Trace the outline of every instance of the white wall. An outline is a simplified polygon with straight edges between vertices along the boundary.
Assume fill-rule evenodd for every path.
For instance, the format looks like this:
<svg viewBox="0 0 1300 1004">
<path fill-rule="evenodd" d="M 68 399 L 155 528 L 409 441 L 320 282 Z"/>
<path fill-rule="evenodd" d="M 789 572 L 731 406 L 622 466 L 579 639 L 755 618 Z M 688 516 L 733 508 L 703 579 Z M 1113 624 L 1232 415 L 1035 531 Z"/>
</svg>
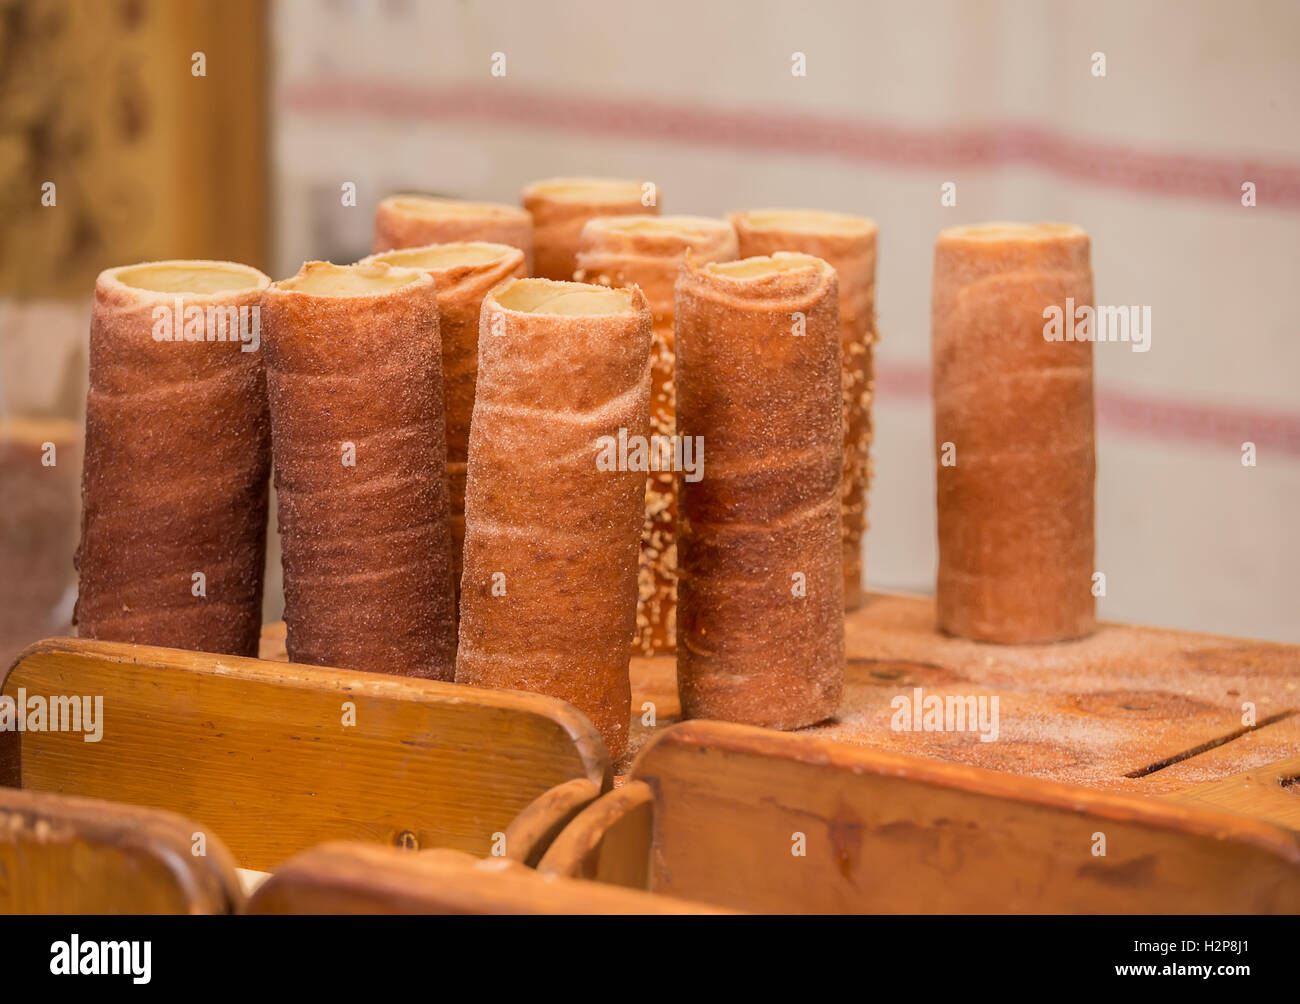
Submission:
<svg viewBox="0 0 1300 1004">
<path fill-rule="evenodd" d="M 928 381 L 930 265 L 934 234 L 943 226 L 992 218 L 1068 220 L 1091 231 L 1098 302 L 1151 306 L 1154 344 L 1144 355 L 1115 344 L 1095 348 L 1099 410 L 1098 565 L 1109 577 L 1103 617 L 1300 642 L 1300 336 L 1288 301 L 1300 262 L 1300 6 L 1286 2 L 1158 2 L 742 3 L 418 2 L 414 0 L 280 0 L 274 9 L 277 268 L 287 275 L 309 256 L 349 260 L 368 250 L 373 203 L 399 187 L 511 202 L 528 179 L 562 173 L 631 175 L 657 181 L 664 211 L 713 214 L 760 205 L 820 206 L 871 215 L 880 224 L 880 380 L 867 575 L 872 586 L 929 591 L 936 561 Z M 1258 467 L 1240 465 L 1240 442 L 1258 443 Z M 359 207 L 340 206 L 339 185 L 357 183 Z M 1259 206 L 1241 206 L 1240 183 L 1257 182 Z M 943 181 L 958 183 L 957 207 L 938 204 Z M 791 53 L 806 53 L 808 76 L 791 76 Z M 493 52 L 506 54 L 507 77 L 489 74 Z M 1096 51 L 1106 54 L 1106 77 L 1089 72 Z"/>
</svg>

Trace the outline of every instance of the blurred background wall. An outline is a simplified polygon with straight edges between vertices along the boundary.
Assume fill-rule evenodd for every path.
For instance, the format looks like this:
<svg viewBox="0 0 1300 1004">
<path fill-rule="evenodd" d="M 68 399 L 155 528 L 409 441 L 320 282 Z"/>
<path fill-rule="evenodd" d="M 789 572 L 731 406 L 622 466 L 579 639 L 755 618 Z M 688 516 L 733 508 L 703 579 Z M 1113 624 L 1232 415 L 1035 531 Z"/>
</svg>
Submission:
<svg viewBox="0 0 1300 1004">
<path fill-rule="evenodd" d="M 607 174 L 655 180 L 663 212 L 719 215 L 736 208 L 807 205 L 869 215 L 880 224 L 878 388 L 866 579 L 871 587 L 930 592 L 936 557 L 929 362 L 929 288 L 933 238 L 941 227 L 990 219 L 1074 221 L 1091 232 L 1098 303 L 1151 307 L 1151 351 L 1138 354 L 1122 343 L 1095 346 L 1099 429 L 1098 568 L 1108 575 L 1102 617 L 1300 642 L 1300 334 L 1287 302 L 1300 260 L 1300 6 L 1283 0 L 1159 2 L 848 2 L 659 0 L 656 4 L 461 0 L 277 0 L 267 10 L 269 178 L 264 216 L 270 230 L 269 271 L 283 277 L 311 257 L 348 262 L 368 252 L 374 203 L 396 189 L 513 202 L 525 181 L 558 173 Z M 252 193 L 234 188 L 211 196 L 174 191 L 153 210 L 183 218 L 219 211 L 198 254 L 219 255 Z M 257 166 L 221 93 L 211 88 L 195 120 L 218 122 L 231 152 L 211 154 L 216 174 Z M 34 366 L 47 379 L 57 368 L 40 334 L 25 339 L 19 362 L 3 356 L 6 383 Z M 179 241 L 122 245 L 124 257 L 166 256 Z M 272 562 L 267 616 L 279 616 L 278 567 Z M 258 78 L 256 30 L 248 27 L 246 71 Z M 143 224 L 124 208 L 113 228 L 134 235 Z M 163 49 L 138 55 L 140 70 L 177 55 Z M 128 172 L 158 197 L 148 163 Z M 1256 444 L 1257 466 L 1242 466 L 1242 443 Z M 84 316 L 78 315 L 67 338 L 84 343 Z M 941 186 L 955 184 L 956 205 L 941 205 Z M 1256 206 L 1242 205 L 1244 183 L 1255 185 Z M 344 184 L 356 185 L 356 206 L 343 205 Z M 26 293 L 24 312 L 46 308 Z M 16 244 L 6 219 L 6 256 Z M 807 75 L 791 74 L 801 52 Z"/>
<path fill-rule="evenodd" d="M 69 633 L 76 582 L 72 557 L 77 543 L 81 436 L 85 397 L 89 312 L 95 277 L 104 268 L 136 261 L 183 257 L 234 259 L 267 268 L 267 9 L 257 0 L 0 0 L 0 664 L 37 638 Z"/>
</svg>

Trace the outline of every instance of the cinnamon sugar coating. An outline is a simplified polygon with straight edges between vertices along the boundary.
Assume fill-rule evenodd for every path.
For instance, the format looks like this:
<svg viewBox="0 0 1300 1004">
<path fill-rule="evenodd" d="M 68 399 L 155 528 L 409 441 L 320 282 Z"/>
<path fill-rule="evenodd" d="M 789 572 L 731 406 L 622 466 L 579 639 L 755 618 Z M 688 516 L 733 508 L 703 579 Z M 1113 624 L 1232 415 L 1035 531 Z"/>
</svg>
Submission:
<svg viewBox="0 0 1300 1004">
<path fill-rule="evenodd" d="M 293 278 L 270 285 L 263 298 L 268 384 L 284 575 L 287 646 L 292 661 L 443 680 L 453 677 L 455 644 L 439 328 L 435 285 L 428 273 L 376 264 L 343 267 L 312 261 Z M 331 290 L 331 282 L 355 283 L 357 290 Z"/>
<path fill-rule="evenodd" d="M 874 394 L 874 347 L 878 339 L 875 312 L 875 279 L 877 256 L 877 228 L 874 222 L 863 217 L 813 210 L 756 210 L 731 214 L 730 219 L 738 233 L 741 257 L 768 255 L 778 251 L 802 252 L 824 259 L 835 268 L 839 280 L 844 438 L 841 502 L 843 565 L 846 610 L 856 609 L 863 601 L 863 540 L 868 525 L 867 510 L 871 476 L 872 406 Z"/>
<path fill-rule="evenodd" d="M 92 309 L 80 545 L 78 549 L 79 593 L 74 620 L 82 637 L 255 657 L 261 624 L 270 444 L 262 351 L 252 351 L 254 312 L 268 278 L 257 270 L 229 262 L 166 261 L 108 269 L 98 277 Z"/>
<path fill-rule="evenodd" d="M 939 562 L 936 595 L 938 627 L 948 633 L 977 640 L 1014 644 L 1052 642 L 1081 637 L 1094 631 L 1094 497 L 1095 463 L 1091 341 L 1049 341 L 1044 335 L 1047 307 L 1093 303 L 1089 237 L 1081 228 L 1065 225 L 992 224 L 943 230 L 936 243 L 932 311 Z"/>
<path fill-rule="evenodd" d="M 698 482 L 679 477 L 678 684 L 684 715 L 786 729 L 809 725 L 833 714 L 841 696 L 844 664 L 844 620 L 840 528 L 841 431 L 838 295 L 835 271 L 825 262 L 808 255 L 781 254 L 701 267 L 687 260 L 676 287 L 678 433 L 703 439 L 704 473 Z"/>
<path fill-rule="evenodd" d="M 649 426 L 651 314 L 641 290 L 611 290 L 592 285 L 528 279 L 514 281 L 484 298 L 480 333 L 478 382 L 470 434 L 466 498 L 466 530 L 457 683 L 540 692 L 573 704 L 593 721 L 615 760 L 623 754 L 629 730 L 629 658 L 636 616 L 638 555 L 645 483 L 645 471 L 600 468 L 600 437 L 647 436 Z"/>
<path fill-rule="evenodd" d="M 662 217 L 599 217 L 588 222 L 582 232 L 577 259 L 577 279 L 615 287 L 636 283 L 645 293 L 653 315 L 651 433 L 661 437 L 672 437 L 676 434 L 674 376 L 674 283 L 688 250 L 696 262 L 728 261 L 738 257 L 735 230 L 725 221 L 705 217 L 666 216 Z M 676 646 L 676 475 L 671 469 L 647 474 L 638 587 L 637 630 L 634 651 L 643 655 L 673 653 Z"/>
</svg>

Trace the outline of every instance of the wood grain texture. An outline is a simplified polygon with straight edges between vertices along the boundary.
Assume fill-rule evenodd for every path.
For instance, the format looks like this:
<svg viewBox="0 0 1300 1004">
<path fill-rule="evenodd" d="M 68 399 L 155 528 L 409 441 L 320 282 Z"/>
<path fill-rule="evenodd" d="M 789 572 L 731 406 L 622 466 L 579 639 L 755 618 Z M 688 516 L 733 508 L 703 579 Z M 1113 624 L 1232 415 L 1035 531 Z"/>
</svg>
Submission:
<svg viewBox="0 0 1300 1004">
<path fill-rule="evenodd" d="M 513 819 L 505 831 L 505 858 L 535 867 L 554 839 L 575 816 L 601 795 L 601 786 L 587 778 L 574 778 L 542 793 Z"/>
<path fill-rule="evenodd" d="M 1300 756 L 1169 794 L 1165 797 L 1180 803 L 1230 811 L 1268 821 L 1300 833 Z"/>
<path fill-rule="evenodd" d="M 608 758 L 594 728 L 575 709 L 538 695 L 483 690 L 431 681 L 144 647 L 61 639 L 35 645 L 15 664 L 2 688 L 5 695 L 103 695 L 103 736 L 96 744 L 73 732 L 0 732 L 0 781 L 14 787 L 104 798 L 179 812 L 220 833 L 241 867 L 266 870 L 306 847 L 331 839 L 358 839 L 423 847 L 451 847 L 485 855 L 519 812 L 542 793 L 576 776 L 607 787 Z M 353 705 L 356 725 L 343 724 Z"/>
<path fill-rule="evenodd" d="M 513 914 L 689 914 L 718 912 L 716 908 L 599 883 L 543 875 L 500 857 L 480 860 L 452 852 L 414 853 L 364 844 L 336 842 L 312 849 L 288 862 L 256 891 L 246 911 L 255 914 Z"/>
<path fill-rule="evenodd" d="M 649 860 L 654 809 L 654 792 L 644 783 L 632 781 L 604 795 L 582 811 L 553 842 L 537 868 L 544 873 L 586 878 L 633 888 L 646 889 L 650 884 Z"/>
<path fill-rule="evenodd" d="M 1102 624 L 1089 639 L 1051 645 L 1001 646 L 956 639 L 936 632 L 932 599 L 873 592 L 863 607 L 847 616 L 845 695 L 833 720 L 799 731 L 819 738 L 1109 790 L 1158 794 L 1300 754 L 1300 647 L 1132 625 Z M 893 698 L 912 695 L 919 686 L 925 696 L 998 696 L 999 740 L 982 743 L 974 732 L 893 731 Z M 635 752 L 666 726 L 680 720 L 672 658 L 634 658 L 631 667 L 634 716 L 629 755 L 616 763 L 616 773 L 626 773 Z M 1254 704 L 1255 727 L 1243 726 L 1243 703 Z M 646 701 L 654 704 L 656 726 L 642 725 Z"/>
<path fill-rule="evenodd" d="M 689 722 L 663 733 L 641 753 L 631 775 L 655 793 L 651 885 L 656 892 L 757 912 L 1093 913 L 1293 913 L 1300 909 L 1300 836 L 1264 822 L 1205 809 L 1024 778 L 719 722 Z M 1094 853 L 1104 837 L 1105 855 Z"/>
<path fill-rule="evenodd" d="M 75 798 L 0 788 L 0 914 L 116 914 L 223 914 L 236 911 L 242 900 L 232 857 L 221 841 L 193 822 L 174 814 L 91 799 Z M 195 854 L 196 835 L 201 833 L 203 854 Z"/>
</svg>

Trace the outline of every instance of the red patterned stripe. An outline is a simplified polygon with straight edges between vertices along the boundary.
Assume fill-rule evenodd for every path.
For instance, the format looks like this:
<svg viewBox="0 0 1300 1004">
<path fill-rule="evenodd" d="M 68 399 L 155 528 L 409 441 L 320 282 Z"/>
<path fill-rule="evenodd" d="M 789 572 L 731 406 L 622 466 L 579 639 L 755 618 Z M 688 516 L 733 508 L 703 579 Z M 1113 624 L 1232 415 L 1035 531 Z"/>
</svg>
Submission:
<svg viewBox="0 0 1300 1004">
<path fill-rule="evenodd" d="M 1096 393 L 1097 418 L 1100 429 L 1159 440 L 1240 450 L 1242 442 L 1253 442 L 1262 456 L 1271 451 L 1287 457 L 1300 457 L 1300 414 L 1273 409 L 1252 408 L 1165 399 L 1130 392 L 1098 389 Z M 930 370 L 923 365 L 884 365 L 877 372 L 876 386 L 882 400 L 903 399 L 928 404 L 931 390 Z"/>
<path fill-rule="evenodd" d="M 442 121 L 466 120 L 610 136 L 806 156 L 823 156 L 902 169 L 946 169 L 1019 165 L 1039 168 L 1079 181 L 1141 193 L 1187 197 L 1239 205 L 1243 181 L 1255 182 L 1260 206 L 1300 208 L 1300 165 L 1245 156 L 1224 157 L 1144 151 L 1122 145 L 1074 138 L 1037 126 L 997 125 L 967 129 L 906 127 L 779 109 L 724 109 L 627 99 L 583 97 L 519 89 L 508 84 L 417 87 L 373 81 L 327 78 L 290 83 L 280 91 L 283 106 L 294 111 Z"/>
</svg>

